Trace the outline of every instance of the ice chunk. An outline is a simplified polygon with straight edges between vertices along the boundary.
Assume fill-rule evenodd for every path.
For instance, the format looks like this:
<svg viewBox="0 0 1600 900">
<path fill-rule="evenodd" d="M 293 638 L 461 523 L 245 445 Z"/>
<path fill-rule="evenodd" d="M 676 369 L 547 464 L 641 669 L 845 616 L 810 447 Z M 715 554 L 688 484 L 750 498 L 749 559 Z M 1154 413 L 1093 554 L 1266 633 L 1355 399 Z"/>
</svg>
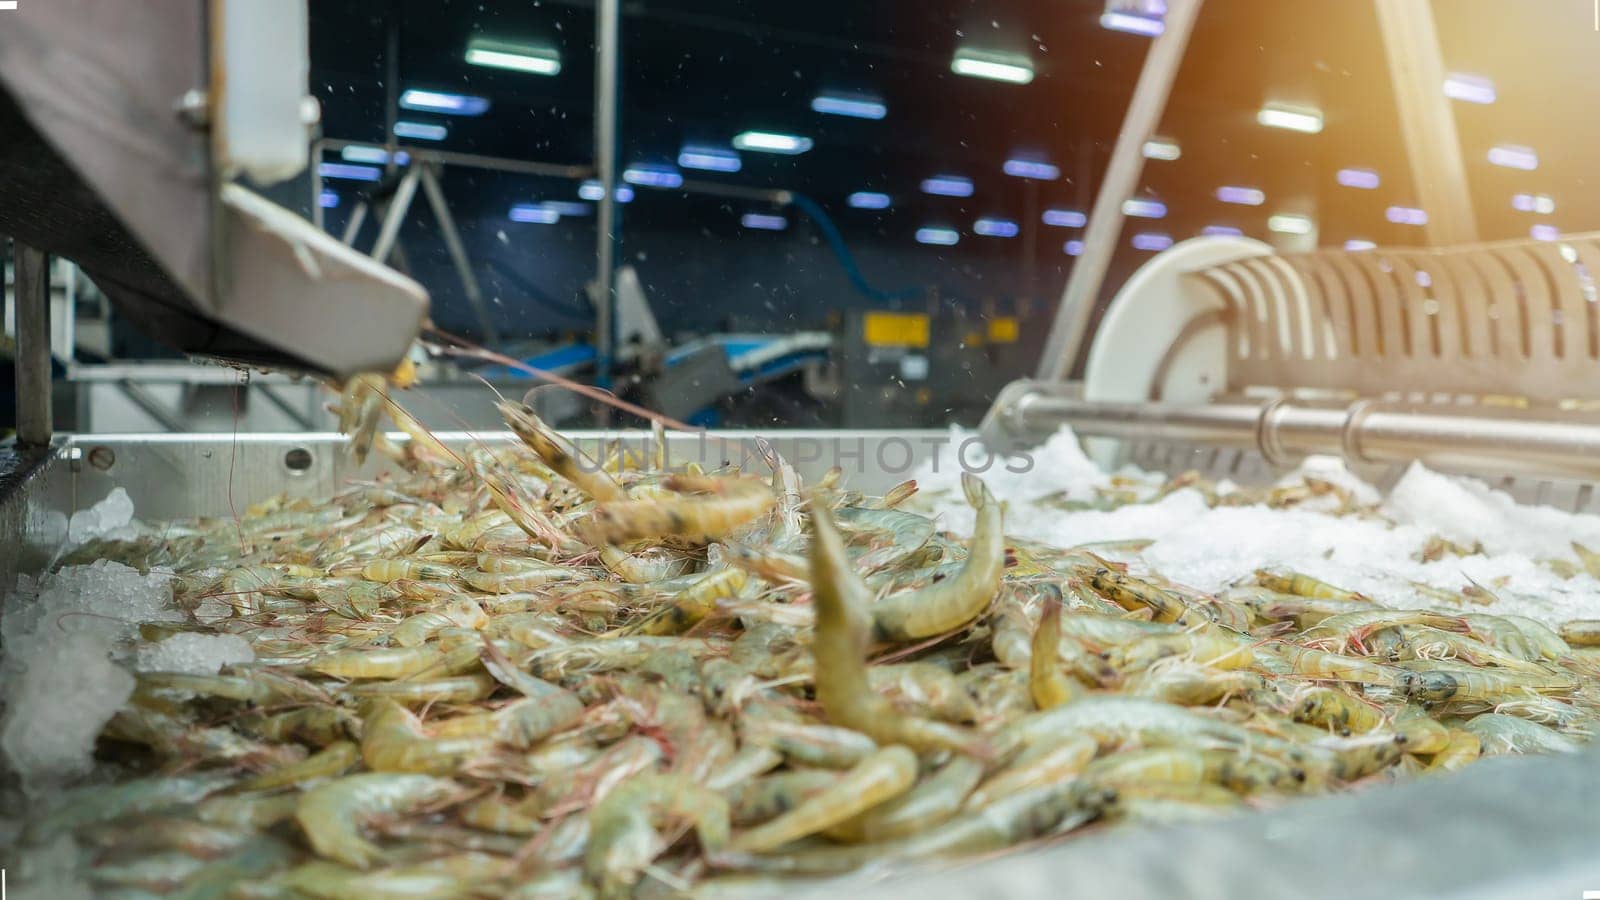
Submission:
<svg viewBox="0 0 1600 900">
<path fill-rule="evenodd" d="M 110 660 L 108 643 L 89 633 L 72 633 L 50 639 L 48 652 L 32 653 L 20 675 L 6 679 L 7 711 L 4 727 L 0 731 L 0 745 L 10 766 L 22 776 L 25 787 L 37 787 L 44 781 L 58 782 L 90 771 L 93 747 L 100 730 L 131 694 L 135 685 L 133 677 Z"/>
<path fill-rule="evenodd" d="M 118 485 L 106 498 L 86 509 L 74 513 L 69 521 L 68 538 L 70 544 L 80 544 L 95 538 L 110 536 L 127 528 L 133 522 L 134 506 L 125 489 Z"/>
<path fill-rule="evenodd" d="M 167 638 L 159 642 L 140 646 L 137 656 L 137 669 L 142 672 L 152 671 L 215 675 L 223 666 L 253 661 L 254 653 L 248 641 L 236 635 L 228 634 L 213 635 L 194 633 L 182 633 Z"/>
</svg>

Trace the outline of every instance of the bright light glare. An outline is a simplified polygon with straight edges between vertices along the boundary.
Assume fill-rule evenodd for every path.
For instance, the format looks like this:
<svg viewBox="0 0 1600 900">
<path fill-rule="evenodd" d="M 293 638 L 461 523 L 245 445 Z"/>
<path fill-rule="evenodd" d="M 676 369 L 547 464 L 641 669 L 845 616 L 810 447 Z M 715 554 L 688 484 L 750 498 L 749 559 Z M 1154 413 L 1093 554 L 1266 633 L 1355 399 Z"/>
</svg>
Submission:
<svg viewBox="0 0 1600 900">
<path fill-rule="evenodd" d="M 680 173 L 667 167 L 651 166 L 630 166 L 622 174 L 623 179 L 630 183 L 643 186 L 668 189 L 680 188 L 684 179 Z"/>
<path fill-rule="evenodd" d="M 1339 170 L 1337 174 L 1337 180 L 1340 185 L 1353 188 L 1368 190 L 1376 189 L 1380 186 L 1381 180 L 1377 172 L 1369 169 L 1347 168 Z"/>
<path fill-rule="evenodd" d="M 402 93 L 398 104 L 403 108 L 418 111 L 435 112 L 468 116 L 480 116 L 489 109 L 490 101 L 482 97 L 413 89 L 408 89 Z"/>
<path fill-rule="evenodd" d="M 849 195 L 846 202 L 850 207 L 860 209 L 887 209 L 891 204 L 891 199 L 889 195 L 880 192 L 860 191 Z"/>
<path fill-rule="evenodd" d="M 1376 244 L 1370 240 L 1362 239 L 1348 239 L 1343 246 L 1346 251 L 1356 252 L 1372 250 L 1376 248 Z"/>
<path fill-rule="evenodd" d="M 604 189 L 598 180 L 590 179 L 582 183 L 577 191 L 580 198 L 591 201 L 600 201 L 604 196 Z M 614 196 L 616 201 L 620 203 L 630 203 L 634 197 L 634 190 L 626 184 L 620 184 L 615 187 Z"/>
<path fill-rule="evenodd" d="M 1553 213 L 1555 209 L 1555 202 L 1550 196 L 1541 194 L 1537 195 L 1524 193 L 1519 193 L 1512 196 L 1512 207 L 1518 211 L 1531 212 L 1547 215 Z"/>
<path fill-rule="evenodd" d="M 1251 206 L 1259 206 L 1264 203 L 1265 195 L 1260 189 L 1237 186 L 1224 186 L 1217 189 L 1215 195 L 1218 200 L 1226 203 Z"/>
<path fill-rule="evenodd" d="M 815 97 L 810 106 L 817 113 L 875 120 L 881 120 L 887 115 L 887 108 L 883 101 L 870 97 L 844 94 L 824 93 Z"/>
<path fill-rule="evenodd" d="M 1428 220 L 1427 212 L 1419 208 L 1400 206 L 1391 206 L 1386 209 L 1386 219 L 1392 223 L 1418 226 L 1425 225 Z"/>
<path fill-rule="evenodd" d="M 1136 249 L 1147 251 L 1161 251 L 1173 245 L 1173 239 L 1165 233 L 1143 232 L 1134 235 L 1131 241 L 1132 246 Z"/>
<path fill-rule="evenodd" d="M 940 175 L 923 180 L 920 186 L 923 192 L 931 195 L 957 197 L 970 197 L 974 191 L 973 181 L 965 177 L 950 175 Z"/>
<path fill-rule="evenodd" d="M 938 227 L 925 227 L 919 229 L 915 235 L 916 242 L 923 244 L 941 246 L 951 246 L 957 244 L 959 240 L 959 233 L 953 229 Z"/>
<path fill-rule="evenodd" d="M 1164 22 L 1160 19 L 1121 12 L 1109 11 L 1102 14 L 1099 24 L 1105 29 L 1154 37 L 1160 35 L 1164 30 Z"/>
<path fill-rule="evenodd" d="M 1487 156 L 1488 161 L 1493 165 L 1527 171 L 1535 170 L 1538 166 L 1538 157 L 1536 151 L 1529 147 L 1514 145 L 1497 145 L 1489 150 Z"/>
<path fill-rule="evenodd" d="M 1082 211 L 1066 209 L 1048 209 L 1042 215 L 1042 220 L 1044 224 L 1057 227 L 1079 228 L 1084 226 L 1087 220 L 1086 216 Z"/>
<path fill-rule="evenodd" d="M 1323 118 L 1320 111 L 1312 108 L 1294 107 L 1278 104 L 1268 104 L 1257 112 L 1257 120 L 1260 125 L 1313 134 L 1319 133 L 1323 127 Z"/>
<path fill-rule="evenodd" d="M 319 206 L 325 209 L 338 207 L 340 201 L 340 197 L 335 191 L 329 190 L 322 190 L 319 195 L 318 202 Z"/>
<path fill-rule="evenodd" d="M 747 229 L 774 231 L 781 231 L 787 228 L 788 222 L 785 217 L 778 215 L 755 213 L 746 213 L 741 218 L 741 225 Z"/>
<path fill-rule="evenodd" d="M 1171 161 L 1179 159 L 1181 155 L 1181 148 L 1176 140 L 1156 137 L 1146 141 L 1143 146 L 1142 151 L 1144 156 L 1149 159 L 1167 161 Z"/>
<path fill-rule="evenodd" d="M 1142 218 L 1163 218 L 1167 212 L 1166 204 L 1156 200 L 1134 198 L 1124 201 L 1122 209 L 1125 215 Z"/>
<path fill-rule="evenodd" d="M 1530 228 L 1530 235 L 1535 239 L 1542 241 L 1554 241 L 1559 239 L 1560 235 L 1559 229 L 1556 226 L 1548 224 L 1536 224 Z"/>
<path fill-rule="evenodd" d="M 467 63 L 480 66 L 551 76 L 557 75 L 561 70 L 560 52 L 550 48 L 526 46 L 481 39 L 474 39 L 469 43 L 465 58 Z"/>
<path fill-rule="evenodd" d="M 378 182 L 382 176 L 382 170 L 369 166 L 322 162 L 318 168 L 319 175 L 324 178 L 328 178 L 372 182 Z"/>
<path fill-rule="evenodd" d="M 1074 239 L 1066 241 L 1063 245 L 1063 252 L 1067 255 L 1075 257 L 1081 255 L 1085 248 L 1085 244 L 1082 240 Z"/>
<path fill-rule="evenodd" d="M 1448 98 L 1479 104 L 1490 104 L 1496 101 L 1497 96 L 1494 82 L 1486 77 L 1460 73 L 1450 73 L 1443 84 L 1443 91 Z"/>
<path fill-rule="evenodd" d="M 511 221 L 522 223 L 537 224 L 553 224 L 559 221 L 560 215 L 555 209 L 539 204 L 516 204 L 509 210 L 509 217 Z"/>
<path fill-rule="evenodd" d="M 1311 233 L 1314 229 L 1314 222 L 1306 216 L 1289 214 L 1277 214 L 1269 217 L 1268 224 L 1269 230 L 1280 233 L 1302 235 Z"/>
<path fill-rule="evenodd" d="M 955 74 L 1016 84 L 1028 84 L 1034 79 L 1034 71 L 1031 61 L 1021 56 L 967 49 L 957 49 L 950 67 Z"/>
<path fill-rule="evenodd" d="M 395 123 L 394 132 L 397 137 L 415 140 L 438 141 L 445 139 L 449 133 L 445 125 L 422 123 L 402 120 Z"/>
<path fill-rule="evenodd" d="M 678 165 L 683 168 L 728 173 L 741 171 L 742 161 L 738 154 L 730 150 L 715 147 L 693 146 L 684 146 L 677 157 Z"/>
<path fill-rule="evenodd" d="M 974 223 L 973 230 L 977 235 L 1006 238 L 1015 237 L 1019 232 L 1019 226 L 1015 221 L 1003 219 L 985 217 L 979 219 Z"/>
<path fill-rule="evenodd" d="M 751 130 L 743 132 L 735 136 L 732 141 L 733 146 L 740 150 L 788 155 L 797 155 L 808 151 L 815 145 L 810 137 L 781 133 Z"/>
<path fill-rule="evenodd" d="M 1202 230 L 1202 234 L 1217 236 L 1243 236 L 1242 230 L 1234 226 L 1220 225 L 1207 225 Z"/>
<path fill-rule="evenodd" d="M 1042 161 L 1022 159 L 1007 159 L 1003 165 L 1004 173 L 1011 176 L 1037 180 L 1056 180 L 1061 173 L 1057 166 Z"/>
</svg>

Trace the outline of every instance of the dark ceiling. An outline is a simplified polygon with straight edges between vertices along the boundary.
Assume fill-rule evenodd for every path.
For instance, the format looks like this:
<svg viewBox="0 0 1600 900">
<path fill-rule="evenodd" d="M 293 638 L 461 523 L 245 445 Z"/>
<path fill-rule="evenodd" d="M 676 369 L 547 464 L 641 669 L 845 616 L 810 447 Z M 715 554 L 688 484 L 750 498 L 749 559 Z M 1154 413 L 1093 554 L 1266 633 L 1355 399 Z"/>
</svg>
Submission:
<svg viewBox="0 0 1600 900">
<path fill-rule="evenodd" d="M 1020 268 L 1026 241 L 972 235 L 977 216 L 1004 216 L 1028 225 L 1030 203 L 1087 209 L 1151 39 L 1100 27 L 1101 0 L 862 2 L 858 0 L 623 0 L 621 162 L 672 162 L 684 142 L 722 143 L 751 127 L 814 137 L 815 149 L 796 157 L 744 152 L 741 173 L 693 177 L 802 191 L 826 207 L 858 252 L 927 253 L 930 271 L 959 259 L 1003 272 Z M 1386 222 L 1386 206 L 1415 203 L 1373 5 L 1365 0 L 1209 0 L 1201 14 L 1161 130 L 1182 143 L 1181 160 L 1147 162 L 1142 191 L 1167 203 L 1165 220 L 1130 219 L 1113 278 L 1148 256 L 1127 245 L 1134 231 L 1160 231 L 1182 240 L 1210 224 L 1232 225 L 1264 239 L 1269 215 L 1294 212 L 1315 219 L 1323 246 L 1359 237 L 1383 244 L 1422 244 L 1423 229 Z M 398 17 L 400 86 L 483 95 L 493 103 L 482 118 L 403 116 L 450 125 L 445 149 L 548 162 L 588 163 L 593 145 L 593 3 L 576 0 L 327 0 L 312 4 L 313 74 L 328 136 L 377 142 L 383 138 L 386 21 Z M 1586 185 L 1600 142 L 1600 41 L 1591 0 L 1436 0 L 1435 9 L 1447 69 L 1490 77 L 1499 93 L 1493 105 L 1452 102 L 1483 238 L 1523 237 L 1536 222 L 1574 231 L 1600 227 L 1600 198 Z M 643 193 L 627 211 L 626 229 L 719 234 L 727 251 L 738 233 L 739 205 L 667 192 Z M 550 45 L 562 52 L 562 72 L 548 77 L 468 66 L 463 51 L 474 36 Z M 487 177 L 450 188 L 463 216 L 503 217 L 511 202 L 572 197 L 570 185 L 522 185 Z M 953 75 L 949 63 L 958 45 L 1027 54 L 1038 75 L 1025 87 Z M 882 121 L 823 116 L 809 109 L 812 96 L 824 89 L 875 92 L 889 107 Z M 1053 297 L 1070 262 L 1060 249 L 1079 229 L 1039 228 L 1037 296 Z M 1323 133 L 1310 135 L 1260 127 L 1254 114 L 1268 100 L 1317 107 L 1326 116 Z M 1037 184 L 1001 174 L 1002 161 L 1014 153 L 1039 153 L 1061 167 L 1061 179 Z M 1491 167 L 1486 150 L 1497 142 L 1530 146 L 1540 153 L 1537 171 Z M 938 173 L 965 175 L 976 183 L 970 199 L 920 194 L 920 180 Z M 917 228 L 935 223 L 962 230 L 961 246 L 947 253 L 913 243 Z M 1268 199 L 1259 208 L 1222 204 L 1213 193 L 1225 183 L 1260 188 Z M 1383 180 L 1377 191 L 1340 187 L 1334 177 L 1341 167 L 1375 168 Z M 863 188 L 892 194 L 894 209 L 884 212 L 848 209 L 843 198 Z M 1516 192 L 1549 193 L 1557 203 L 1553 216 L 1513 211 L 1510 196 Z M 566 252 L 587 256 L 590 244 L 569 239 Z"/>
</svg>

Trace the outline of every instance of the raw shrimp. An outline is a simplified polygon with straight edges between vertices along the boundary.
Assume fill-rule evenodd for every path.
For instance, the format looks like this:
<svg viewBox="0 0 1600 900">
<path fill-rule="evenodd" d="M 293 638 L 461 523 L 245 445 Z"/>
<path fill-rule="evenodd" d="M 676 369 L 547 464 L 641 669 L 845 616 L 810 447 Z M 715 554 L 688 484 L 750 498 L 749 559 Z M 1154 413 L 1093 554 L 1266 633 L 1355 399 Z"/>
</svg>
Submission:
<svg viewBox="0 0 1600 900">
<path fill-rule="evenodd" d="M 908 790 L 917 776 L 916 756 L 904 746 L 889 746 L 881 749 L 841 776 L 832 784 L 804 800 L 794 808 L 775 819 L 740 834 L 730 846 L 734 851 L 754 853 L 767 852 L 791 841 L 831 828 Z"/>
<path fill-rule="evenodd" d="M 365 773 L 347 776 L 315 786 L 300 797 L 295 816 L 313 849 L 326 858 L 360 869 L 371 868 L 381 850 L 361 835 L 364 824 L 378 817 L 445 803 L 460 796 L 462 790 L 452 781 L 425 775 L 378 773 Z"/>
<path fill-rule="evenodd" d="M 982 613 L 996 594 L 1005 565 L 1005 552 L 1001 506 L 980 479 L 970 473 L 963 473 L 962 484 L 967 499 L 978 514 L 968 557 L 958 574 L 932 585 L 879 600 L 871 608 L 874 636 L 884 641 L 911 641 L 943 633 L 962 626 Z"/>
</svg>

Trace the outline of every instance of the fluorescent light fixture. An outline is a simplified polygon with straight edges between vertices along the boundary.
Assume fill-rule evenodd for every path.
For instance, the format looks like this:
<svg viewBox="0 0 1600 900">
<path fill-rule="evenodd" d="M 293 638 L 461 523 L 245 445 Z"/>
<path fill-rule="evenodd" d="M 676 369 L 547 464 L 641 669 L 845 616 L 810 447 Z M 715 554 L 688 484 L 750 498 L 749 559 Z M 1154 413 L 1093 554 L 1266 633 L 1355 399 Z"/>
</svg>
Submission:
<svg viewBox="0 0 1600 900">
<path fill-rule="evenodd" d="M 986 217 L 976 220 L 972 230 L 976 235 L 1006 238 L 1015 237 L 1019 232 L 1019 226 L 1015 221 L 997 218 Z"/>
<path fill-rule="evenodd" d="M 1068 209 L 1047 209 L 1041 217 L 1044 224 L 1057 227 L 1065 227 L 1076 228 L 1083 227 L 1088 219 L 1082 211 Z"/>
<path fill-rule="evenodd" d="M 1202 234 L 1217 236 L 1243 236 L 1242 230 L 1234 226 L 1220 225 L 1207 225 L 1202 230 Z"/>
<path fill-rule="evenodd" d="M 974 192 L 973 182 L 968 178 L 951 175 L 940 175 L 923 180 L 920 185 L 922 192 L 932 195 L 956 197 L 970 197 Z"/>
<path fill-rule="evenodd" d="M 1553 198 L 1542 194 L 1537 195 L 1524 193 L 1513 194 L 1512 201 L 1512 207 L 1518 211 L 1531 212 L 1547 215 L 1554 213 L 1555 205 Z"/>
<path fill-rule="evenodd" d="M 955 74 L 1016 84 L 1028 84 L 1034 79 L 1032 62 L 1023 56 L 963 48 L 957 50 L 952 58 L 951 69 Z"/>
<path fill-rule="evenodd" d="M 1100 21 L 1101 27 L 1111 30 L 1154 37 L 1160 35 L 1164 30 L 1164 23 L 1162 19 L 1123 12 L 1109 11 L 1102 14 Z"/>
<path fill-rule="evenodd" d="M 875 210 L 889 208 L 891 201 L 890 196 L 884 193 L 868 191 L 859 191 L 849 195 L 846 202 L 850 207 L 860 209 L 871 209 Z"/>
<path fill-rule="evenodd" d="M 1494 82 L 1486 77 L 1460 73 L 1450 73 L 1444 82 L 1443 91 L 1448 98 L 1479 104 L 1492 104 L 1497 98 Z"/>
<path fill-rule="evenodd" d="M 369 166 L 322 162 L 317 169 L 320 177 L 327 178 L 371 182 L 378 182 L 382 176 L 382 170 Z"/>
<path fill-rule="evenodd" d="M 348 162 L 375 164 L 384 164 L 388 162 L 388 153 L 384 148 L 380 147 L 360 145 L 345 146 L 341 151 L 341 158 Z M 410 159 L 409 154 L 404 151 L 396 151 L 395 160 L 398 165 L 407 165 Z"/>
<path fill-rule="evenodd" d="M 1022 178 L 1038 180 L 1056 180 L 1061 175 L 1058 167 L 1049 163 L 1035 160 L 1019 159 L 1007 159 L 1003 165 L 1004 174 Z"/>
<path fill-rule="evenodd" d="M 522 223 L 539 224 L 553 224 L 559 221 L 560 215 L 556 210 L 541 204 L 516 204 L 509 210 L 509 217 L 511 221 Z"/>
<path fill-rule="evenodd" d="M 1268 226 L 1269 230 L 1279 233 L 1301 235 L 1309 234 L 1316 228 L 1313 220 L 1303 215 L 1287 214 L 1276 214 L 1269 217 Z"/>
<path fill-rule="evenodd" d="M 788 220 L 780 215 L 753 213 L 747 213 L 741 216 L 741 225 L 747 229 L 774 231 L 781 231 L 787 228 Z"/>
<path fill-rule="evenodd" d="M 679 172 L 669 167 L 661 166 L 637 165 L 626 168 L 622 174 L 623 180 L 636 185 L 658 188 L 671 189 L 682 187 L 683 177 Z"/>
<path fill-rule="evenodd" d="M 813 139 L 807 137 L 782 133 L 751 130 L 736 135 L 732 141 L 733 146 L 740 150 L 788 155 L 797 155 L 810 150 L 814 145 Z"/>
<path fill-rule="evenodd" d="M 1537 153 L 1532 148 L 1515 145 L 1498 145 L 1488 150 L 1487 159 L 1492 165 L 1528 171 L 1537 169 L 1538 165 Z"/>
<path fill-rule="evenodd" d="M 1370 190 L 1379 188 L 1381 180 L 1379 174 L 1371 169 L 1346 168 L 1338 171 L 1337 180 L 1340 185 L 1357 189 Z"/>
<path fill-rule="evenodd" d="M 1323 127 L 1323 117 L 1320 111 L 1312 108 L 1296 107 L 1273 103 L 1268 103 L 1257 112 L 1257 120 L 1260 125 L 1313 134 L 1319 133 Z"/>
<path fill-rule="evenodd" d="M 588 203 L 573 201 L 562 201 L 550 200 L 538 204 L 545 208 L 554 211 L 563 217 L 586 217 L 592 214 L 593 210 L 592 206 Z"/>
<path fill-rule="evenodd" d="M 1554 241 L 1559 239 L 1560 235 L 1559 229 L 1556 226 L 1548 224 L 1536 224 L 1530 228 L 1530 234 L 1534 239 L 1542 241 Z"/>
<path fill-rule="evenodd" d="M 424 123 L 402 120 L 395 123 L 394 132 L 397 137 L 414 140 L 437 141 L 445 139 L 449 133 L 445 125 Z"/>
<path fill-rule="evenodd" d="M 1085 244 L 1082 240 L 1074 239 L 1066 241 L 1063 245 L 1063 252 L 1067 255 L 1075 257 L 1081 255 L 1085 248 Z"/>
<path fill-rule="evenodd" d="M 1181 148 L 1177 141 L 1167 138 L 1156 137 L 1148 140 L 1144 143 L 1142 150 L 1143 154 L 1146 158 L 1154 160 L 1171 161 L 1179 159 L 1181 155 Z"/>
<path fill-rule="evenodd" d="M 413 89 L 408 89 L 402 93 L 398 104 L 405 109 L 468 116 L 478 116 L 483 114 L 490 108 L 490 101 L 483 97 Z"/>
<path fill-rule="evenodd" d="M 1372 250 L 1376 248 L 1376 244 L 1372 241 L 1364 239 L 1348 239 L 1343 246 L 1346 251 L 1356 252 Z"/>
<path fill-rule="evenodd" d="M 940 227 L 925 227 L 918 229 L 915 235 L 915 239 L 918 243 L 939 246 L 951 246 L 957 244 L 959 240 L 959 233 L 953 229 Z"/>
<path fill-rule="evenodd" d="M 738 154 L 731 150 L 716 147 L 698 146 L 683 146 L 677 158 L 678 165 L 683 168 L 728 173 L 741 171 L 742 161 Z"/>
<path fill-rule="evenodd" d="M 340 202 L 340 197 L 335 191 L 329 190 L 322 190 L 319 195 L 318 200 L 318 205 L 322 208 L 326 209 L 331 208 L 336 208 Z"/>
<path fill-rule="evenodd" d="M 887 115 L 887 107 L 881 100 L 867 96 L 833 93 L 824 93 L 816 96 L 810 105 L 813 111 L 824 114 L 875 120 L 882 120 Z"/>
<path fill-rule="evenodd" d="M 1388 221 L 1397 224 L 1414 225 L 1418 226 L 1427 224 L 1428 218 L 1427 213 L 1419 208 L 1400 206 L 1389 206 L 1386 211 L 1386 217 Z"/>
<path fill-rule="evenodd" d="M 560 53 L 553 48 L 528 46 L 482 39 L 474 39 L 469 42 L 465 57 L 468 64 L 548 76 L 558 75 L 561 70 Z"/>
<path fill-rule="evenodd" d="M 1163 218 L 1167 212 L 1165 204 L 1160 201 L 1140 198 L 1132 198 L 1124 201 L 1122 208 L 1125 215 L 1142 218 Z"/>
<path fill-rule="evenodd" d="M 1132 246 L 1136 249 L 1146 251 L 1161 251 L 1173 245 L 1173 239 L 1168 234 L 1152 232 L 1142 232 L 1134 235 L 1131 241 Z"/>
<path fill-rule="evenodd" d="M 1219 201 L 1232 204 L 1252 206 L 1259 206 L 1264 203 L 1265 195 L 1262 190 L 1254 188 L 1238 186 L 1222 186 L 1217 189 L 1215 196 Z"/>
<path fill-rule="evenodd" d="M 597 179 L 590 179 L 583 182 L 578 189 L 578 194 L 581 199 L 592 201 L 598 201 L 604 198 L 604 188 Z M 626 184 L 620 184 L 615 187 L 614 194 L 615 200 L 620 203 L 630 203 L 634 197 L 634 190 Z"/>
</svg>

